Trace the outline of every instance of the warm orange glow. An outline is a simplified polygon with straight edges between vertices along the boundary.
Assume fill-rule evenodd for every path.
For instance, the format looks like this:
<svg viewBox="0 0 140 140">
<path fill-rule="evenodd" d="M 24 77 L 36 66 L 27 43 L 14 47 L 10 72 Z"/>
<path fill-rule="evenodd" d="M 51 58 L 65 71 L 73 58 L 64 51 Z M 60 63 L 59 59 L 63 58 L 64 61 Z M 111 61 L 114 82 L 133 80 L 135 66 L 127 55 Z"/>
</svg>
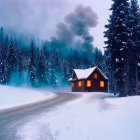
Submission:
<svg viewBox="0 0 140 140">
<path fill-rule="evenodd" d="M 91 87 L 91 80 L 87 80 L 87 87 Z"/>
<path fill-rule="evenodd" d="M 74 81 L 73 83 L 72 81 L 72 87 L 76 86 L 75 85 Z"/>
<path fill-rule="evenodd" d="M 94 74 L 94 78 L 97 78 L 97 74 Z"/>
<path fill-rule="evenodd" d="M 100 87 L 104 87 L 104 81 L 100 81 Z"/>
<path fill-rule="evenodd" d="M 82 85 L 82 81 L 78 81 L 80 82 L 78 83 L 80 88 Z"/>
</svg>

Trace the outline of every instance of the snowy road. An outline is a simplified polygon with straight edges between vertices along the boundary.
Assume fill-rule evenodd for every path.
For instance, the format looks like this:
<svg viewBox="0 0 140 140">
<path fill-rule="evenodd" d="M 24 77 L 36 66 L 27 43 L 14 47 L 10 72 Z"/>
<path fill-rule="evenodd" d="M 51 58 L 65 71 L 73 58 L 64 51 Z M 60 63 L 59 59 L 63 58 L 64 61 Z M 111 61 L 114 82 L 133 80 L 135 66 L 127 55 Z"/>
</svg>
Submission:
<svg viewBox="0 0 140 140">
<path fill-rule="evenodd" d="M 62 93 L 57 93 L 58 97 L 57 95 L 54 99 L 46 100 L 41 102 L 35 103 L 29 105 L 25 105 L 18 107 L 16 107 L 12 109 L 8 109 L 0 112 L 0 140 L 18 140 L 18 138 L 16 134 L 18 129 L 18 127 L 22 126 L 24 123 L 29 121 L 32 117 L 37 116 L 42 113 L 45 112 L 47 112 L 54 109 L 55 107 L 65 102 L 76 99 L 76 98 L 80 97 L 79 95 L 68 93 L 70 94 Z"/>
<path fill-rule="evenodd" d="M 140 140 L 140 96 L 128 97 L 122 98 L 114 97 L 113 95 L 105 93 L 79 93 L 69 94 L 71 93 L 66 94 L 62 93 L 64 94 L 59 94 L 59 97 L 53 100 L 51 100 L 50 104 L 42 105 L 34 109 L 31 106 L 31 110 L 24 111 L 16 115 L 16 113 L 13 115 L 7 115 L 8 118 L 0 119 L 0 140 Z"/>
</svg>

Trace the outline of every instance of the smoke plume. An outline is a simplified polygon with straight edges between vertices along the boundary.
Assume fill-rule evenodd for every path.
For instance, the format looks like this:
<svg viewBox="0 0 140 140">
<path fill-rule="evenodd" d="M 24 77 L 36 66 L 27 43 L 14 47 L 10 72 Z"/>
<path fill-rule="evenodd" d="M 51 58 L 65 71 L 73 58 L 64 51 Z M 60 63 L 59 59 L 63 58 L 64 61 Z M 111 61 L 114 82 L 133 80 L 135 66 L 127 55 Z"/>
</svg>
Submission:
<svg viewBox="0 0 140 140">
<path fill-rule="evenodd" d="M 51 38 L 51 43 L 50 41 L 51 46 L 63 47 L 67 46 L 67 47 L 72 45 L 74 42 L 76 37 L 78 37 L 83 42 L 82 44 L 86 46 L 92 46 L 91 44 L 94 39 L 93 38 L 90 34 L 89 32 L 90 28 L 96 27 L 98 18 L 95 12 L 89 7 L 83 7 L 82 5 L 78 5 L 75 9 L 75 11 L 67 15 L 64 19 L 64 23 L 60 23 L 57 25 L 56 36 Z"/>
<path fill-rule="evenodd" d="M 94 13 L 90 7 L 83 7 L 82 5 L 78 5 L 73 13 L 71 13 L 65 17 L 65 21 L 70 25 L 70 27 L 74 34 L 81 36 L 84 36 L 88 34 L 89 30 L 89 28 L 96 27 L 97 23 L 97 17 L 96 13 Z"/>
</svg>

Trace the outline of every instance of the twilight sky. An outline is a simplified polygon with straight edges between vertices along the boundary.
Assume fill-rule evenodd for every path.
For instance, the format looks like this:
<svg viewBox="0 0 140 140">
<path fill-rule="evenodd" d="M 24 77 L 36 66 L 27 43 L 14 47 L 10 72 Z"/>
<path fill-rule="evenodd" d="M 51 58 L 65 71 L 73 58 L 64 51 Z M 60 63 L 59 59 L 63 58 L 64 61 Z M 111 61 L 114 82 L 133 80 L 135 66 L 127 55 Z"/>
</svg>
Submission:
<svg viewBox="0 0 140 140">
<path fill-rule="evenodd" d="M 95 13 L 97 13 L 98 17 L 98 25 L 90 30 L 90 34 L 94 36 L 94 40 L 93 44 L 98 47 L 103 51 L 104 44 L 104 40 L 103 36 L 104 26 L 107 22 L 110 13 L 108 9 L 111 7 L 111 0 L 73 0 L 75 1 L 69 0 L 0 0 L 0 26 L 6 27 L 5 28 L 9 31 L 11 31 L 17 33 L 22 33 L 30 35 L 35 34 L 39 37 L 45 39 L 49 39 L 50 37 L 55 35 L 56 31 L 56 27 L 57 23 L 62 22 L 63 22 L 65 16 L 70 13 L 74 11 L 75 7 L 80 4 L 81 4 L 85 7 L 86 6 L 90 6 Z M 138 1 L 140 5 L 140 0 L 138 0 Z"/>
</svg>

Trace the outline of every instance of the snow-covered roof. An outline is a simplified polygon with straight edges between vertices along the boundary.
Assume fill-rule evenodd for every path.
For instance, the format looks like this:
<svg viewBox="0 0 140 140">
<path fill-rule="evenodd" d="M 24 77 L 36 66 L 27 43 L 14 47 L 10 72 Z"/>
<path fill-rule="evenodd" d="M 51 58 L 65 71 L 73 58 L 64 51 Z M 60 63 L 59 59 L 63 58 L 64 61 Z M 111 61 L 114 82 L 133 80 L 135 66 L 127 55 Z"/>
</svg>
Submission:
<svg viewBox="0 0 140 140">
<path fill-rule="evenodd" d="M 75 74 L 76 74 L 78 79 L 87 79 L 91 73 L 95 70 L 96 67 L 91 67 L 93 68 L 85 69 L 74 69 Z"/>
<path fill-rule="evenodd" d="M 106 79 L 108 79 L 101 71 L 98 67 L 91 67 L 93 68 L 83 69 L 74 69 L 74 71 L 77 77 L 77 79 L 86 79 L 93 73 L 96 68 L 97 68 L 104 77 Z M 70 77 L 69 81 L 75 80 L 71 78 Z"/>
</svg>

